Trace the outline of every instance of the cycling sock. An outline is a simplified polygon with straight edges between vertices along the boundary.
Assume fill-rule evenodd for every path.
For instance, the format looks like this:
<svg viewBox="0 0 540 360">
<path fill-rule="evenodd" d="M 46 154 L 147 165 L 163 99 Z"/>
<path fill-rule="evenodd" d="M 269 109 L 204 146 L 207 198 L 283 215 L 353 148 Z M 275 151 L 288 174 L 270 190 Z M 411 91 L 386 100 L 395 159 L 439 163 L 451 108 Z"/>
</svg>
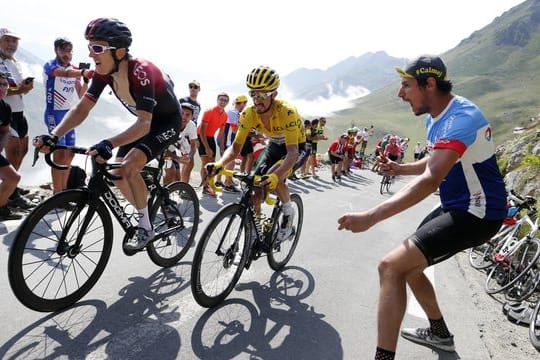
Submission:
<svg viewBox="0 0 540 360">
<path fill-rule="evenodd" d="M 139 217 L 139 227 L 143 228 L 146 230 L 152 230 L 152 225 L 149 220 L 148 207 L 146 207 L 142 209 L 138 209 Z"/>
<path fill-rule="evenodd" d="M 376 348 L 375 360 L 394 360 L 395 356 L 395 352 L 393 351 L 386 350 L 379 347 Z"/>
<path fill-rule="evenodd" d="M 292 205 L 290 201 L 286 203 L 282 203 L 283 215 L 286 216 L 292 215 L 293 211 Z"/>
<path fill-rule="evenodd" d="M 451 335 L 443 318 L 441 316 L 441 318 L 437 320 L 429 319 L 431 329 L 433 334 L 439 337 L 444 338 L 450 337 Z"/>
</svg>

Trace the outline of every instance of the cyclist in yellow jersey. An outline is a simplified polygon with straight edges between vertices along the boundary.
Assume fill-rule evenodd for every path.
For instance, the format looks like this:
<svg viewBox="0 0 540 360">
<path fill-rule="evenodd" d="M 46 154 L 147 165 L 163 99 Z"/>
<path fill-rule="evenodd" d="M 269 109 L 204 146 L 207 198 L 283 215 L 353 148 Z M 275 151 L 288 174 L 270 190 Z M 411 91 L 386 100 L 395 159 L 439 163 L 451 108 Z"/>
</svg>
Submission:
<svg viewBox="0 0 540 360">
<path fill-rule="evenodd" d="M 299 154 L 298 144 L 301 138 L 302 120 L 295 107 L 282 100 L 276 99 L 280 82 L 278 74 L 273 69 L 266 66 L 259 66 L 249 73 L 246 80 L 246 85 L 250 89 L 249 94 L 253 101 L 253 105 L 244 109 L 240 116 L 238 129 L 232 146 L 227 149 L 219 161 L 213 164 L 212 175 L 220 172 L 224 165 L 236 159 L 249 133 L 252 128 L 268 137 L 269 143 L 261 161 L 255 171 L 255 175 L 267 175 L 263 183 L 271 190 L 275 190 L 282 203 L 284 217 L 277 237 L 283 241 L 291 236 L 294 214 L 290 199 L 289 191 L 285 181 L 296 162 Z M 258 213 L 260 213 L 261 196 L 254 196 L 254 204 Z M 274 166 L 280 159 L 284 160 L 278 166 Z"/>
</svg>

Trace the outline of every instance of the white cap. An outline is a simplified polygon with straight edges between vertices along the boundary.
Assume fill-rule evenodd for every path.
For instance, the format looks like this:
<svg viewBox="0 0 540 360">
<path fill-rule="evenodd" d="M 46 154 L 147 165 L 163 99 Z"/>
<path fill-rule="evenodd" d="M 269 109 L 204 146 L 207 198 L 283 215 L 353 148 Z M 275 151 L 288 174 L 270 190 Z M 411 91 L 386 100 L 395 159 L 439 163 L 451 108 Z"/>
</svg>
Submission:
<svg viewBox="0 0 540 360">
<path fill-rule="evenodd" d="M 0 31 L 0 39 L 5 36 L 9 36 L 13 37 L 17 39 L 20 39 L 20 36 L 16 34 L 12 31 L 7 28 L 1 28 Z"/>
</svg>

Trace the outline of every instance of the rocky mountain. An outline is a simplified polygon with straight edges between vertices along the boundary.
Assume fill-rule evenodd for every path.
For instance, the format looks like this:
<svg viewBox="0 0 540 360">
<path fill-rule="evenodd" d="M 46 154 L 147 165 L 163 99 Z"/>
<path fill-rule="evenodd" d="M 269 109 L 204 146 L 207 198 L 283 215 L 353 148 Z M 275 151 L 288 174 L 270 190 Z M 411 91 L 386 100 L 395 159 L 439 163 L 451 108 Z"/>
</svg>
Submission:
<svg viewBox="0 0 540 360">
<path fill-rule="evenodd" d="M 394 67 L 403 65 L 407 59 L 399 58 L 395 58 L 388 55 L 383 51 L 374 53 L 367 53 L 358 57 L 350 57 L 340 62 L 325 70 L 301 68 L 285 76 L 283 80 L 296 97 L 308 100 L 313 100 L 319 98 L 328 98 L 334 95 L 346 96 L 355 91 L 360 97 L 368 93 L 382 88 L 396 81 L 395 76 Z"/>
</svg>

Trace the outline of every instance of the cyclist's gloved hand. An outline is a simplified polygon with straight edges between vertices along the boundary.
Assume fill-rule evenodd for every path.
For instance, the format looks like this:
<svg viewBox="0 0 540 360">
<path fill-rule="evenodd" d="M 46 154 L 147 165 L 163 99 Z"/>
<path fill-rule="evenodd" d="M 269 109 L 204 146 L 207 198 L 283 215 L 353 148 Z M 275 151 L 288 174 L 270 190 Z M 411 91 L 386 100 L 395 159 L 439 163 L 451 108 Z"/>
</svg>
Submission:
<svg viewBox="0 0 540 360">
<path fill-rule="evenodd" d="M 274 190 L 277 186 L 279 181 L 279 177 L 275 173 L 272 173 L 265 175 L 260 179 L 264 182 L 262 183 L 267 186 L 269 190 Z"/>
<path fill-rule="evenodd" d="M 214 163 L 209 163 L 206 165 L 206 169 L 208 173 L 208 176 L 214 176 L 219 174 L 224 168 L 223 164 L 220 162 L 216 162 Z"/>
<path fill-rule="evenodd" d="M 102 141 L 95 145 L 94 145 L 89 149 L 93 150 L 97 150 L 97 155 L 101 156 L 104 160 L 109 160 L 112 156 L 112 152 L 113 148 L 112 143 L 108 140 L 102 140 Z"/>
<path fill-rule="evenodd" d="M 41 147 L 46 146 L 52 149 L 54 148 L 58 141 L 59 140 L 57 136 L 45 134 L 45 135 L 36 136 L 33 140 L 33 141 L 34 146 L 41 148 Z M 38 141 L 41 140 L 41 144 L 39 146 Z"/>
</svg>

